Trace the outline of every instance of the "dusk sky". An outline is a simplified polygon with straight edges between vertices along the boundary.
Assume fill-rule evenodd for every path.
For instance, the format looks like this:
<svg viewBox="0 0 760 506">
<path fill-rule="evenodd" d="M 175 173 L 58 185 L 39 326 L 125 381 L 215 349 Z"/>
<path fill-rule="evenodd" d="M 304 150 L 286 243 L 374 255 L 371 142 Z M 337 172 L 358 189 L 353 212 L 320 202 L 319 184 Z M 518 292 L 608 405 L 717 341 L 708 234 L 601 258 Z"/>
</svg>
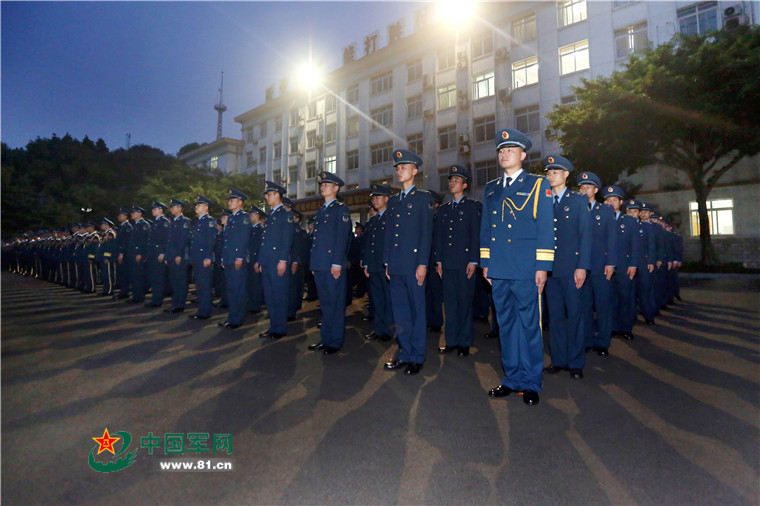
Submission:
<svg viewBox="0 0 760 506">
<path fill-rule="evenodd" d="M 293 74 L 294 69 L 308 59 L 310 49 L 315 59 L 322 59 L 328 71 L 340 67 L 343 47 L 355 42 L 363 55 L 363 37 L 378 29 L 384 45 L 388 24 L 405 17 L 405 36 L 413 29 L 413 14 L 423 4 L 396 2 L 6 2 L 2 3 L 2 89 L 1 140 L 11 147 L 22 147 L 35 138 L 69 133 L 76 138 L 102 138 L 111 150 L 126 146 L 126 134 L 131 133 L 131 144 L 148 144 L 173 155 L 188 142 L 210 142 L 216 139 L 217 112 L 212 108 L 218 99 L 220 72 L 224 71 L 224 103 L 228 109 L 224 116 L 223 135 L 241 139 L 240 128 L 232 118 L 263 103 L 266 88 Z"/>
</svg>

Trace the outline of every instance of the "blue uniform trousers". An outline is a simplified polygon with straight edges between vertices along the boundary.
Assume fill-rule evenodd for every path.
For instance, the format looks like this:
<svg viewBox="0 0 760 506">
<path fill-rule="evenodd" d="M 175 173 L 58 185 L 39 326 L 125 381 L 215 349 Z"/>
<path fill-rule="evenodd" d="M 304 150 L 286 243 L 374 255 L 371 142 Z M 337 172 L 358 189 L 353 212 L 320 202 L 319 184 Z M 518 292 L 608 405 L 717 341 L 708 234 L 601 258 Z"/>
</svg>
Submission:
<svg viewBox="0 0 760 506">
<path fill-rule="evenodd" d="M 612 280 L 607 280 L 603 273 L 590 273 L 581 289 L 582 319 L 582 334 L 584 338 L 584 346 L 588 348 L 594 347 L 609 348 L 611 340 L 613 313 L 612 299 L 613 287 Z"/>
<path fill-rule="evenodd" d="M 101 264 L 101 274 L 102 294 L 107 295 L 112 295 L 115 283 L 115 263 L 110 261 L 102 261 Z"/>
<path fill-rule="evenodd" d="M 652 278 L 655 306 L 657 312 L 660 308 L 665 305 L 667 298 L 667 264 L 665 263 L 659 268 L 655 268 Z"/>
<path fill-rule="evenodd" d="M 146 263 L 144 260 L 138 262 L 134 258 L 130 258 L 129 262 L 130 276 L 133 301 L 143 302 L 145 299 L 146 287 L 145 283 L 146 279 L 145 267 Z"/>
<path fill-rule="evenodd" d="M 475 288 L 473 304 L 473 314 L 474 318 L 484 319 L 488 318 L 491 305 L 490 290 L 487 290 L 484 284 L 488 284 L 482 276 L 482 268 L 477 268 L 474 277 L 478 279 L 475 284 Z"/>
<path fill-rule="evenodd" d="M 124 298 L 128 297 L 130 288 L 130 270 L 127 259 L 125 257 L 122 262 L 117 264 L 117 279 L 119 287 L 119 297 Z"/>
<path fill-rule="evenodd" d="M 163 302 L 165 294 L 166 280 L 166 263 L 157 261 L 157 258 L 153 258 L 147 263 L 148 276 L 152 293 L 151 300 L 151 304 L 157 306 L 161 305 Z"/>
<path fill-rule="evenodd" d="M 212 312 L 213 284 L 213 264 L 206 267 L 203 266 L 203 262 L 193 262 L 193 269 L 198 307 L 196 314 L 200 316 L 211 316 Z"/>
<path fill-rule="evenodd" d="M 221 297 L 220 305 L 227 305 L 227 301 L 226 282 L 224 270 L 220 264 L 214 264 L 214 284 L 215 296 Z"/>
<path fill-rule="evenodd" d="M 398 361 L 407 362 L 424 363 L 426 356 L 426 341 L 427 331 L 425 295 L 426 283 L 419 287 L 415 274 L 408 275 L 390 275 L 390 293 L 397 338 L 399 345 Z M 323 297 L 320 291 L 320 300 Z"/>
<path fill-rule="evenodd" d="M 368 284 L 370 299 L 370 307 L 374 309 L 370 316 L 374 315 L 373 324 L 373 329 L 377 335 L 393 336 L 392 325 L 393 327 L 393 318 L 390 293 L 390 283 L 383 271 L 370 272 Z"/>
<path fill-rule="evenodd" d="M 574 369 L 583 369 L 585 362 L 585 353 L 584 338 L 581 325 L 582 320 L 581 309 L 581 290 L 575 288 L 574 276 L 551 276 L 547 279 L 546 288 L 546 298 L 549 315 L 550 345 L 551 363 L 558 367 Z"/>
<path fill-rule="evenodd" d="M 249 266 L 246 277 L 247 291 L 247 311 L 260 311 L 264 301 L 264 294 L 262 278 L 262 274 L 255 272 L 253 266 Z M 223 300 L 227 300 L 226 296 L 223 296 Z"/>
<path fill-rule="evenodd" d="M 630 279 L 626 272 L 621 271 L 614 274 L 612 278 L 613 287 L 612 291 L 613 321 L 612 327 L 613 331 L 623 333 L 631 333 L 636 317 L 635 290 L 634 281 Z"/>
<path fill-rule="evenodd" d="M 298 264 L 296 273 L 291 273 L 289 284 L 288 309 L 288 318 L 295 317 L 297 312 L 302 306 L 304 287 L 304 271 L 302 266 Z"/>
<path fill-rule="evenodd" d="M 244 261 L 240 269 L 236 269 L 234 264 L 229 265 L 225 265 L 224 269 L 226 281 L 229 309 L 227 320 L 230 324 L 237 325 L 242 325 L 244 320 L 247 304 L 246 282 L 248 266 L 247 262 Z"/>
<path fill-rule="evenodd" d="M 473 301 L 475 289 L 476 277 L 475 272 L 469 280 L 464 270 L 444 270 L 442 272 L 442 281 L 445 318 L 445 338 L 446 346 L 467 347 L 471 346 L 473 341 Z"/>
<path fill-rule="evenodd" d="M 679 289 L 678 268 L 673 268 L 666 271 L 666 291 L 667 295 L 666 299 L 666 303 L 671 303 L 676 296 L 680 296 L 679 293 Z"/>
<path fill-rule="evenodd" d="M 270 321 L 270 326 L 267 332 L 282 334 L 287 334 L 287 316 L 288 286 L 290 274 L 290 270 L 286 268 L 284 276 L 278 276 L 276 266 L 269 267 L 262 267 L 262 281 L 265 298 Z M 229 303 L 233 304 L 231 292 Z"/>
<path fill-rule="evenodd" d="M 501 348 L 502 364 L 505 374 L 502 384 L 516 391 L 532 390 L 538 392 L 542 391 L 542 372 L 544 364 L 540 320 L 540 297 L 533 279 L 508 280 L 492 279 L 492 295 L 500 329 L 499 337 Z"/>
<path fill-rule="evenodd" d="M 344 342 L 345 326 L 345 304 L 347 277 L 346 269 L 342 268 L 339 278 L 335 279 L 330 271 L 315 271 L 314 276 L 320 296 L 320 307 L 322 315 L 321 335 L 320 344 L 334 348 L 341 348 Z"/>
<path fill-rule="evenodd" d="M 647 320 L 653 320 L 655 316 L 657 309 L 655 304 L 652 281 L 652 275 L 646 267 L 638 269 L 635 277 L 636 295 L 639 310 Z M 634 311 L 633 320 L 636 320 L 635 306 Z"/>
<path fill-rule="evenodd" d="M 95 262 L 88 261 L 86 268 L 84 285 L 83 290 L 87 293 L 94 293 L 96 289 L 97 277 L 97 267 Z"/>
<path fill-rule="evenodd" d="M 439 277 L 434 266 L 428 267 L 426 283 L 426 311 L 427 325 L 432 326 L 439 327 L 443 326 L 444 322 L 442 306 L 443 302 L 443 287 L 441 277 Z"/>
<path fill-rule="evenodd" d="M 178 266 L 173 258 L 168 261 L 168 267 L 169 279 L 172 289 L 172 300 L 171 307 L 176 308 L 185 308 L 188 288 L 188 266 L 187 261 L 183 260 Z"/>
</svg>

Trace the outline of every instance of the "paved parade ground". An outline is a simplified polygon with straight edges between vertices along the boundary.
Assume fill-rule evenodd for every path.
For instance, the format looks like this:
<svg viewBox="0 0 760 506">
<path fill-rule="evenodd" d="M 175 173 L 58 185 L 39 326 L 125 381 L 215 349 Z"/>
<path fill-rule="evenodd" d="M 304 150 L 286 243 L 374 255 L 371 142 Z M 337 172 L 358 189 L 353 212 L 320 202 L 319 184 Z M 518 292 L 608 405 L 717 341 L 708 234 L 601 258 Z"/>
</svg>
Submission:
<svg viewBox="0 0 760 506">
<path fill-rule="evenodd" d="M 683 301 L 663 312 L 653 327 L 636 324 L 634 341 L 613 340 L 609 358 L 588 354 L 584 380 L 573 380 L 565 373 L 545 378 L 539 406 L 526 406 L 518 396 L 491 400 L 486 394 L 501 378 L 498 340 L 483 339 L 488 324 L 477 321 L 475 345 L 469 357 L 436 354 L 439 336 L 429 333 L 428 358 L 420 375 L 410 376 L 381 368 L 394 349 L 389 343 L 362 340 L 370 322 L 361 321 L 361 299 L 348 308 L 346 344 L 338 354 L 327 356 L 307 351 L 307 346 L 318 341 L 318 303 L 308 302 L 280 341 L 259 339 L 267 323 L 251 316 L 239 330 L 220 329 L 216 324 L 226 316 L 220 309 L 210 321 L 191 321 L 185 314 L 171 315 L 104 297 L 81 294 L 60 286 L 3 272 L 2 279 L 2 503 L 9 504 L 758 504 L 760 457 L 760 303 L 757 280 L 683 280 Z M 231 470 L 209 472 L 161 471 L 161 462 L 178 461 L 231 465 Z M 111 451 L 96 452 L 105 429 L 118 440 Z M 132 464 L 116 472 L 97 472 L 90 466 L 125 465 L 128 453 Z"/>
</svg>

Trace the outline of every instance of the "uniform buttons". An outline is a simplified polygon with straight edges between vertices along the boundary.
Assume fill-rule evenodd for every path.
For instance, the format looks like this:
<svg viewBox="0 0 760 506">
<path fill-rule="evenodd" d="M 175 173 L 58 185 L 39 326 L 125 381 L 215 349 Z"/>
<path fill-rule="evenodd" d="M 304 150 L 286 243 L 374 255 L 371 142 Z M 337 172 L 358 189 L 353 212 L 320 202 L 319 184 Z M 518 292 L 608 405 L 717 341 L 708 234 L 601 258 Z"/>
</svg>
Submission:
<svg viewBox="0 0 760 506">
<path fill-rule="evenodd" d="M 452 246 L 452 243 L 448 243 L 449 246 Z"/>
<path fill-rule="evenodd" d="M 396 224 L 396 227 L 399 227 L 399 224 Z"/>
<path fill-rule="evenodd" d="M 450 227 L 449 230 L 451 231 L 454 229 Z"/>
<path fill-rule="evenodd" d="M 495 242 L 496 239 L 495 238 L 491 238 L 493 239 L 491 240 Z"/>
<path fill-rule="evenodd" d="M 511 242 L 511 239 L 508 239 L 508 242 Z"/>
<path fill-rule="evenodd" d="M 274 249 L 275 250 L 276 250 L 276 246 L 272 248 Z"/>
<path fill-rule="evenodd" d="M 508 228 L 512 228 L 512 225 L 510 224 L 508 224 Z"/>
<path fill-rule="evenodd" d="M 328 253 L 331 253 L 331 250 L 328 250 Z"/>
<path fill-rule="evenodd" d="M 555 251 L 557 248 L 557 246 L 555 246 Z"/>
<path fill-rule="evenodd" d="M 496 213 L 497 215 L 497 211 L 493 211 L 494 216 Z"/>
<path fill-rule="evenodd" d="M 554 227 L 554 231 L 557 231 L 557 227 Z"/>
<path fill-rule="evenodd" d="M 394 247 L 398 247 L 398 244 L 394 244 Z"/>
<path fill-rule="evenodd" d="M 557 218 L 554 218 L 554 221 L 557 222 L 558 221 Z"/>
<path fill-rule="evenodd" d="M 580 253 L 576 252 L 574 253 L 577 255 Z"/>
<path fill-rule="evenodd" d="M 466 248 L 465 251 L 468 252 L 469 252 L 469 248 Z"/>
<path fill-rule="evenodd" d="M 398 237 L 398 234 L 395 234 L 395 237 Z"/>
<path fill-rule="evenodd" d="M 417 251 L 417 249 L 414 249 L 413 252 L 416 253 Z"/>
</svg>

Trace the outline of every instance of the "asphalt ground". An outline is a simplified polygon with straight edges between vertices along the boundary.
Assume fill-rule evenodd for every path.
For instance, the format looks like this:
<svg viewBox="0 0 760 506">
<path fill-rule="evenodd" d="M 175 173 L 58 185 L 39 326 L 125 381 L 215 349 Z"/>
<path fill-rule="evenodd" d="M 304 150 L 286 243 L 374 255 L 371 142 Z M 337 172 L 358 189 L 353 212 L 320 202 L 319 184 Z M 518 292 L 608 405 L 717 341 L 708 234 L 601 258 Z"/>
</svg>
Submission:
<svg viewBox="0 0 760 506">
<path fill-rule="evenodd" d="M 499 342 L 482 338 L 488 324 L 477 321 L 475 346 L 469 358 L 436 354 L 440 336 L 429 334 L 427 362 L 418 377 L 386 371 L 380 366 L 392 355 L 393 345 L 361 339 L 370 326 L 361 319 L 361 300 L 348 307 L 346 344 L 339 354 L 327 356 L 307 351 L 307 345 L 318 341 L 319 306 L 307 302 L 285 338 L 271 343 L 258 337 L 267 322 L 250 316 L 245 326 L 233 331 L 217 327 L 225 312 L 203 322 L 105 298 L 78 293 L 56 285 L 2 273 L 2 503 L 13 504 L 759 504 L 760 500 L 760 388 L 760 287 L 756 280 L 688 280 L 682 290 L 683 301 L 663 313 L 652 328 L 637 324 L 634 341 L 613 340 L 609 358 L 588 354 L 584 380 L 573 380 L 566 373 L 545 378 L 539 406 L 526 406 L 518 396 L 491 400 L 485 392 L 501 382 Z M 232 453 L 165 453 L 165 448 L 140 448 L 141 437 L 169 434 L 230 434 Z M 105 430 L 131 434 L 130 452 L 139 449 L 132 465 L 116 472 L 95 472 L 87 459 Z M 199 460 L 225 458 L 234 469 L 213 472 L 161 471 L 159 461 L 180 458 Z M 97 463 L 116 458 L 106 450 L 96 456 Z"/>
</svg>

